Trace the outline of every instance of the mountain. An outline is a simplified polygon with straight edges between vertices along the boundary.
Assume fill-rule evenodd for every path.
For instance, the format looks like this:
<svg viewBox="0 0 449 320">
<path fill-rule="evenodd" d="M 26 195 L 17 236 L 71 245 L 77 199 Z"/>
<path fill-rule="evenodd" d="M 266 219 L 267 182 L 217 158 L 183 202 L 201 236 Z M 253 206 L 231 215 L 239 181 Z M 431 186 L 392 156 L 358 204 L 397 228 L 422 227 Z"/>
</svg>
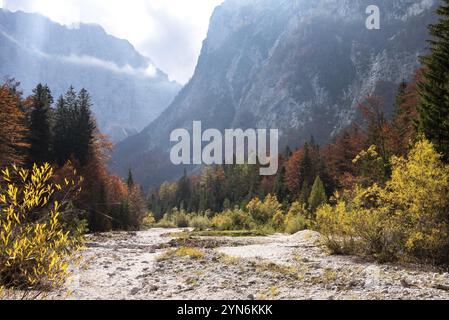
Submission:
<svg viewBox="0 0 449 320">
<path fill-rule="evenodd" d="M 177 128 L 191 128 L 193 120 L 201 120 L 204 128 L 279 128 L 281 136 L 281 144 L 295 146 L 312 136 L 320 143 L 325 143 L 355 118 L 358 104 L 370 93 L 377 93 L 383 96 L 389 106 L 397 86 L 403 79 L 409 79 L 419 65 L 419 57 L 426 52 L 427 25 L 436 19 L 434 11 L 438 0 L 379 0 L 375 2 L 381 10 L 381 30 L 368 30 L 365 25 L 367 7 L 374 2 L 370 0 L 228 0 L 215 9 L 194 76 L 164 113 L 139 134 L 120 143 L 115 149 L 113 169 L 124 175 L 131 166 L 145 187 L 158 184 L 167 179 L 176 178 L 184 169 L 170 165 L 168 153 L 170 132 Z"/>
<path fill-rule="evenodd" d="M 71 29 L 56 23 L 40 15 L 21 12 L 11 12 L 0 9 L 0 77 L 13 77 L 20 81 L 25 94 L 29 94 L 38 82 L 47 83 L 53 91 L 55 98 L 63 93 L 72 85 L 77 89 L 85 88 L 91 93 L 94 105 L 93 109 L 99 125 L 103 132 L 108 134 L 116 141 L 123 139 L 129 135 L 140 131 L 160 114 L 170 103 L 181 88 L 179 84 L 169 80 L 168 76 L 154 66 L 151 60 L 139 54 L 129 42 L 108 35 L 101 26 L 90 24 L 82 24 Z"/>
</svg>

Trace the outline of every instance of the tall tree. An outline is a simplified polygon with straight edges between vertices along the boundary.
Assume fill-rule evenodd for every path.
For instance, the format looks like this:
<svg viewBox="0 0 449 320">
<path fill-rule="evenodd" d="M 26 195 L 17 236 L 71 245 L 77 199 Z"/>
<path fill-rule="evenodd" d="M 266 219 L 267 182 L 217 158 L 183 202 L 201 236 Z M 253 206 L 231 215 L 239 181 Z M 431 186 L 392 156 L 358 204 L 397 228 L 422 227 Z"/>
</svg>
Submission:
<svg viewBox="0 0 449 320">
<path fill-rule="evenodd" d="M 327 202 L 327 198 L 325 189 L 324 184 L 320 177 L 318 176 L 317 176 L 313 185 L 309 199 L 308 198 L 309 207 L 312 213 L 314 213 L 319 207 Z"/>
<path fill-rule="evenodd" d="M 134 179 L 133 174 L 131 169 L 130 168 L 128 172 L 127 185 L 129 190 L 133 188 L 135 184 L 134 181 Z"/>
<path fill-rule="evenodd" d="M 419 110 L 420 118 L 418 124 L 419 129 L 435 146 L 438 152 L 443 153 L 445 161 L 449 161 L 449 0 L 442 0 L 442 3 L 437 12 L 440 18 L 437 23 L 429 26 L 430 35 L 433 37 L 429 42 L 430 46 L 430 54 L 422 59 L 425 68 L 423 81 L 419 84 L 420 102 L 418 110 Z"/>
<path fill-rule="evenodd" d="M 20 93 L 13 89 L 7 84 L 0 86 L 0 167 L 12 164 L 17 164 L 19 165 L 24 163 L 26 151 L 29 146 L 26 140 L 27 135 L 26 120 L 25 113 L 20 109 L 21 100 Z"/>
<path fill-rule="evenodd" d="M 30 120 L 30 130 L 29 134 L 30 140 L 30 162 L 33 163 L 41 164 L 45 162 L 50 162 L 52 159 L 50 152 L 51 148 L 51 106 L 53 102 L 53 98 L 50 90 L 47 85 L 38 84 L 36 88 L 33 90 Z"/>
<path fill-rule="evenodd" d="M 75 117 L 74 115 L 75 123 L 74 134 L 75 138 L 74 147 L 74 155 L 76 159 L 80 161 L 81 165 L 86 165 L 91 155 L 94 133 L 96 126 L 91 113 L 91 107 L 92 105 L 90 96 L 86 89 L 82 89 L 79 93 L 74 107 Z"/>
<path fill-rule="evenodd" d="M 70 159 L 70 146 L 68 141 L 69 136 L 70 120 L 70 114 L 68 110 L 63 96 L 60 96 L 56 104 L 55 116 L 54 120 L 53 141 L 53 154 L 55 162 L 60 166 L 64 165 L 66 161 Z"/>
</svg>

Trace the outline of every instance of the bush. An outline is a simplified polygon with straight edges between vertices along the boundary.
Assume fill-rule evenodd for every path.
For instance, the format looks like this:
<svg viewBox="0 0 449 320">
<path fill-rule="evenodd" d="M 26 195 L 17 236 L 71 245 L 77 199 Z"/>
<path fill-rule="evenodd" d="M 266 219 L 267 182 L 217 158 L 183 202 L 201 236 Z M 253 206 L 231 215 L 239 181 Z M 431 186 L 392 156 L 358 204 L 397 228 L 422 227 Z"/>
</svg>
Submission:
<svg viewBox="0 0 449 320">
<path fill-rule="evenodd" d="M 189 218 L 187 214 L 184 210 L 179 211 L 176 207 L 170 213 L 166 213 L 163 217 L 156 225 L 157 227 L 164 228 L 185 228 L 189 227 Z"/>
<path fill-rule="evenodd" d="M 175 228 L 177 227 L 174 223 L 170 214 L 165 214 L 161 220 L 155 224 L 155 227 L 162 228 Z"/>
<path fill-rule="evenodd" d="M 68 269 L 71 257 L 75 254 L 82 244 L 82 239 L 79 233 L 75 235 L 64 228 L 64 218 L 68 213 L 68 199 L 72 199 L 80 190 L 79 185 L 83 179 L 65 178 L 63 184 L 54 183 L 53 168 L 46 164 L 40 167 L 34 166 L 32 170 L 21 169 L 14 166 L 10 172 L 8 168 L 2 171 L 2 180 L 0 186 L 0 285 L 7 288 L 27 291 L 31 290 L 43 292 L 63 285 L 68 275 Z"/>
<path fill-rule="evenodd" d="M 340 199 L 336 207 L 325 206 L 318 210 L 317 221 L 321 231 L 327 237 L 330 248 L 337 252 L 344 252 L 371 255 L 382 261 L 413 258 L 421 260 L 442 263 L 449 263 L 449 186 L 449 166 L 443 163 L 440 156 L 435 152 L 431 143 L 425 140 L 417 143 L 409 155 L 408 160 L 397 158 L 392 159 L 392 175 L 391 180 L 387 182 L 385 187 L 380 187 L 376 184 L 367 188 L 357 186 L 347 200 Z"/>
<path fill-rule="evenodd" d="M 199 215 L 195 215 L 189 218 L 189 226 L 196 229 L 197 230 L 202 231 L 211 228 L 211 221 L 207 216 Z"/>
<path fill-rule="evenodd" d="M 288 213 L 285 219 L 284 226 L 285 224 L 285 232 L 291 234 L 297 233 L 297 232 L 305 230 L 309 228 L 311 223 L 307 217 L 308 213 L 304 206 L 297 202 L 294 202 L 290 208 Z"/>
<path fill-rule="evenodd" d="M 269 224 L 276 228 L 282 227 L 283 222 L 284 218 L 284 214 L 282 210 L 282 205 L 278 201 L 276 197 L 271 195 L 268 195 L 263 202 L 258 198 L 253 199 L 246 207 L 253 220 L 257 225 L 261 226 Z"/>
<path fill-rule="evenodd" d="M 142 223 L 142 227 L 147 229 L 151 228 L 155 225 L 156 221 L 153 213 L 151 212 L 149 212 L 144 218 Z"/>
<path fill-rule="evenodd" d="M 244 230 L 250 230 L 254 224 L 249 214 L 237 208 L 233 210 L 227 210 L 219 214 L 212 219 L 212 227 L 217 230 L 221 231 Z"/>
<path fill-rule="evenodd" d="M 172 220 L 175 226 L 179 228 L 185 228 L 189 227 L 189 219 L 187 213 L 183 210 L 179 211 L 179 210 L 175 208 L 172 212 Z"/>
</svg>

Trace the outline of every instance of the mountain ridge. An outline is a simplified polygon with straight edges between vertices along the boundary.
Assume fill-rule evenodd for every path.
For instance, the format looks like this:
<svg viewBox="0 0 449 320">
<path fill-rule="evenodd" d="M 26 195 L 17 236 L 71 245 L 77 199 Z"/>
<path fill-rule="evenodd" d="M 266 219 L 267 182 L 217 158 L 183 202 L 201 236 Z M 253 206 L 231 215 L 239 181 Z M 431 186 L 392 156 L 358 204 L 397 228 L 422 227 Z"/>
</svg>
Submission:
<svg viewBox="0 0 449 320">
<path fill-rule="evenodd" d="M 40 82 L 48 83 L 56 96 L 63 94 L 71 84 L 77 89 L 86 88 L 91 92 L 94 105 L 93 110 L 102 131 L 112 136 L 113 140 L 118 141 L 130 134 L 137 133 L 160 114 L 170 103 L 182 86 L 170 80 L 167 75 L 156 67 L 150 59 L 140 54 L 129 41 L 108 35 L 99 24 L 80 24 L 75 28 L 69 28 L 38 14 L 19 11 L 15 12 L 0 9 L 0 46 L 3 50 L 0 54 L 0 75 L 14 77 L 21 82 L 25 94 L 30 94 L 33 87 Z"/>
<path fill-rule="evenodd" d="M 435 21 L 434 9 L 438 2 L 434 0 L 422 0 L 418 2 L 377 0 L 382 13 L 381 30 L 367 30 L 365 26 L 366 8 L 373 3 L 367 0 L 322 0 L 313 2 L 302 0 L 280 2 L 272 0 L 248 0 L 242 1 L 228 0 L 215 9 L 194 75 L 169 107 L 154 121 L 140 133 L 117 145 L 114 153 L 112 169 L 124 176 L 129 168 L 133 168 L 145 187 L 158 184 L 182 175 L 183 168 L 169 165 L 170 132 L 178 127 L 190 130 L 194 120 L 203 121 L 203 127 L 223 130 L 229 128 L 279 128 L 281 135 L 281 145 L 296 146 L 313 135 L 320 144 L 327 143 L 333 136 L 355 119 L 357 106 L 368 94 L 375 93 L 383 96 L 388 106 L 392 105 L 395 90 L 402 80 L 409 80 L 420 64 L 419 57 L 426 53 L 427 25 Z M 154 155 L 161 152 L 165 155 Z"/>
</svg>

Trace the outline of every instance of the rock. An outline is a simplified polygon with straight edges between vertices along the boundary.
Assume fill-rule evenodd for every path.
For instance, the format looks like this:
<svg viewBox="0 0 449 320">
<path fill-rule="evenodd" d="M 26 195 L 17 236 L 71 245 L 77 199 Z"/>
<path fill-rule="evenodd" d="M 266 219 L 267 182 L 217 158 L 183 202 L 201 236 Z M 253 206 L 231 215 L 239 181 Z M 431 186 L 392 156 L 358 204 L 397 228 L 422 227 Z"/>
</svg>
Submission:
<svg viewBox="0 0 449 320">
<path fill-rule="evenodd" d="M 449 292 L 449 285 L 439 284 L 435 284 L 433 287 L 433 288 L 438 290 L 447 291 Z"/>
<path fill-rule="evenodd" d="M 153 286 L 150 286 L 149 290 L 150 292 L 154 292 L 159 290 L 159 287 L 155 285 L 151 285 Z"/>
<path fill-rule="evenodd" d="M 140 291 L 140 289 L 136 287 L 137 288 L 133 288 L 130 292 L 130 295 L 134 296 L 135 295 Z"/>
<path fill-rule="evenodd" d="M 253 294 L 249 294 L 251 295 L 248 295 L 247 299 L 248 297 L 248 300 L 255 300 L 255 296 Z"/>
</svg>

